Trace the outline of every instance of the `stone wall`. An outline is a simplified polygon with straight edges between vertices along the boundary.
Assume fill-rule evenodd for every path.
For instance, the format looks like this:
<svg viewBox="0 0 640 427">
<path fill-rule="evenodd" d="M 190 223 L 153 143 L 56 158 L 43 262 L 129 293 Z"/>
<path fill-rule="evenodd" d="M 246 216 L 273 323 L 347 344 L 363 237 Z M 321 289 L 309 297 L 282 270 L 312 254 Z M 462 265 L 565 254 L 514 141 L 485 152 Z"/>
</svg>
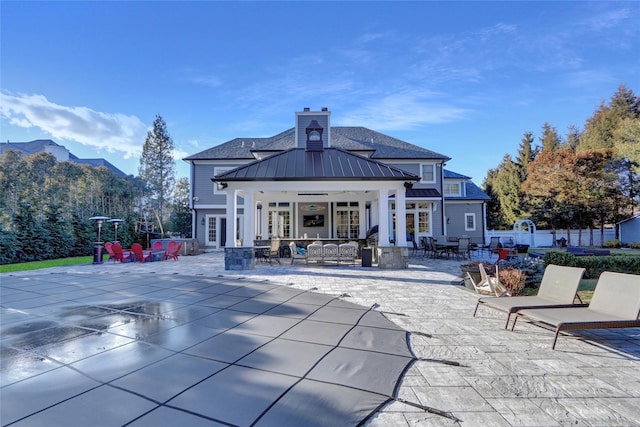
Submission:
<svg viewBox="0 0 640 427">
<path fill-rule="evenodd" d="M 378 265 L 379 269 L 392 270 L 408 269 L 409 248 L 405 247 L 377 247 L 377 255 Z"/>
<path fill-rule="evenodd" d="M 250 270 L 254 268 L 254 258 L 253 254 L 254 252 L 252 247 L 225 247 L 225 270 Z"/>
</svg>

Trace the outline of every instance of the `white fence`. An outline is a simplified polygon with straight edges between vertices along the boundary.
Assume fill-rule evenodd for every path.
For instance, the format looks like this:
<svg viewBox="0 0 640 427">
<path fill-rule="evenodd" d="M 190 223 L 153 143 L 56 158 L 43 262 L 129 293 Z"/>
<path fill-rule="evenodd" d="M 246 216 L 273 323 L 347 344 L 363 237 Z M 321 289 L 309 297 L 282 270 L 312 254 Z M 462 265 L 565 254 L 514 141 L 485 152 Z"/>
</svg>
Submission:
<svg viewBox="0 0 640 427">
<path fill-rule="evenodd" d="M 604 242 L 601 238 L 601 233 L 599 229 L 587 230 L 571 230 L 569 234 L 566 230 L 556 230 L 555 237 L 550 230 L 526 230 L 522 231 L 506 230 L 487 230 L 487 236 L 486 241 L 489 242 L 491 236 L 499 236 L 503 244 L 511 241 L 515 244 L 525 244 L 531 247 L 552 247 L 554 240 L 566 239 L 567 245 L 574 246 L 593 246 L 598 247 L 605 246 L 606 241 L 611 241 L 615 239 L 615 228 L 605 228 L 604 233 Z"/>
</svg>

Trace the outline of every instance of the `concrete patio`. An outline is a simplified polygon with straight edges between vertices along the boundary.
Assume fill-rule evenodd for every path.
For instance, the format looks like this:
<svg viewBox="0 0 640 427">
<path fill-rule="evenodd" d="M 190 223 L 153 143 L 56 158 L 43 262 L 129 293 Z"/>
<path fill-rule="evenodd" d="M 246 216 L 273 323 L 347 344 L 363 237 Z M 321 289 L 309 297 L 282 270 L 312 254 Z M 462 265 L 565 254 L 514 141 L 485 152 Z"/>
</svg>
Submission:
<svg viewBox="0 0 640 427">
<path fill-rule="evenodd" d="M 1 327 L 21 326 L 25 317 L 15 317 L 5 309 L 15 292 L 4 289 L 4 284 L 19 278 L 41 282 L 38 296 L 55 302 L 70 297 L 55 294 L 65 277 L 86 278 L 86 283 L 118 278 L 125 293 L 128 286 L 140 286 L 139 277 L 203 276 L 223 280 L 251 280 L 338 296 L 346 301 L 368 307 L 375 304 L 393 322 L 411 332 L 411 347 L 419 359 L 404 376 L 399 393 L 401 399 L 452 414 L 450 418 L 401 402 L 388 404 L 368 421 L 369 426 L 565 426 L 640 426 L 640 329 L 600 330 L 561 336 L 555 351 L 551 350 L 552 332 L 522 322 L 514 332 L 503 329 L 506 314 L 483 308 L 473 317 L 477 295 L 460 286 L 460 261 L 426 259 L 420 256 L 410 258 L 409 269 L 396 271 L 356 266 L 309 266 L 284 260 L 282 264 L 257 263 L 254 270 L 224 271 L 224 254 L 214 252 L 172 261 L 137 264 L 82 265 L 0 275 Z M 84 408 L 86 417 L 105 409 L 101 402 L 112 398 L 114 416 L 91 425 L 125 425 L 138 414 L 154 409 L 149 401 L 135 395 L 111 397 L 100 391 L 80 393 L 83 380 L 61 387 L 59 395 L 48 397 L 49 401 L 33 401 L 19 414 L 11 406 L 16 396 L 28 398 L 28 382 L 40 375 L 55 375 L 44 369 L 30 371 L 31 364 L 5 349 L 6 336 L 3 331 L 3 345 L 0 398 L 2 404 L 1 425 L 60 425 L 82 425 L 82 421 L 69 413 Z M 179 425 L 166 411 L 156 410 L 153 415 L 140 418 L 129 425 Z M 185 411 L 179 420 L 180 425 L 218 425 Z M 103 344 L 87 339 L 86 358 L 99 352 L 94 346 Z M 97 299 L 89 285 L 81 290 L 88 301 Z M 37 311 L 28 321 L 35 322 L 47 313 Z M 199 369 L 212 370 L 212 366 L 203 362 Z"/>
</svg>

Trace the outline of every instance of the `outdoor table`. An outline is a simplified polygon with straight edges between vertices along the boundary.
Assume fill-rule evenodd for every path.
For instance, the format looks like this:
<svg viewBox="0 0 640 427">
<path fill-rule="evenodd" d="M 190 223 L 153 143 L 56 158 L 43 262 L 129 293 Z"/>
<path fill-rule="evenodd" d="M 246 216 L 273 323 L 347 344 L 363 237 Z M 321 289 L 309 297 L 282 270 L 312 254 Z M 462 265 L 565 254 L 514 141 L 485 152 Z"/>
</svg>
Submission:
<svg viewBox="0 0 640 427">
<path fill-rule="evenodd" d="M 165 252 L 164 250 L 153 250 L 151 251 L 152 255 L 150 258 L 151 261 L 162 261 L 164 256 Z"/>
<path fill-rule="evenodd" d="M 435 241 L 436 250 L 444 250 L 447 254 L 448 257 L 449 255 L 453 250 L 458 248 L 458 242 L 454 242 L 446 241 L 441 242 Z"/>
<path fill-rule="evenodd" d="M 271 250 L 271 245 L 262 245 L 258 246 L 254 246 L 254 256 L 257 258 L 262 258 L 263 260 L 267 258 L 266 253 Z"/>
</svg>

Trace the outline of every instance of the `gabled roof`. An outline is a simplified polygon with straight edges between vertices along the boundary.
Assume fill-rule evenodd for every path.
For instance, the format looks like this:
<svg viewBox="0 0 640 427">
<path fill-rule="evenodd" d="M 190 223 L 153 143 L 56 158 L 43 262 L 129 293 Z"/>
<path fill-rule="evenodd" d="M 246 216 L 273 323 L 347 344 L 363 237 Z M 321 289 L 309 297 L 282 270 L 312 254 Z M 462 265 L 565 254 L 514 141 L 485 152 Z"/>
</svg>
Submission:
<svg viewBox="0 0 640 427">
<path fill-rule="evenodd" d="M 631 217 L 618 222 L 617 224 L 621 224 L 634 220 L 638 218 L 640 218 L 640 214 L 637 214 Z"/>
<path fill-rule="evenodd" d="M 317 151 L 310 151 L 303 148 L 294 148 L 231 170 L 216 176 L 213 180 L 218 181 L 300 181 L 355 180 L 393 180 L 416 181 L 420 179 L 418 176 L 380 162 L 354 154 L 339 148 L 327 148 Z"/>
<path fill-rule="evenodd" d="M 449 157 L 441 154 L 363 127 L 330 127 L 332 148 L 339 148 L 350 151 L 374 151 L 372 159 L 430 159 L 448 161 Z M 295 136 L 294 129 L 292 128 L 272 137 L 264 138 L 237 138 L 187 157 L 183 159 L 187 161 L 196 160 L 208 160 L 223 159 L 227 160 L 242 159 L 254 159 L 252 151 L 286 150 L 295 148 Z"/>
</svg>

